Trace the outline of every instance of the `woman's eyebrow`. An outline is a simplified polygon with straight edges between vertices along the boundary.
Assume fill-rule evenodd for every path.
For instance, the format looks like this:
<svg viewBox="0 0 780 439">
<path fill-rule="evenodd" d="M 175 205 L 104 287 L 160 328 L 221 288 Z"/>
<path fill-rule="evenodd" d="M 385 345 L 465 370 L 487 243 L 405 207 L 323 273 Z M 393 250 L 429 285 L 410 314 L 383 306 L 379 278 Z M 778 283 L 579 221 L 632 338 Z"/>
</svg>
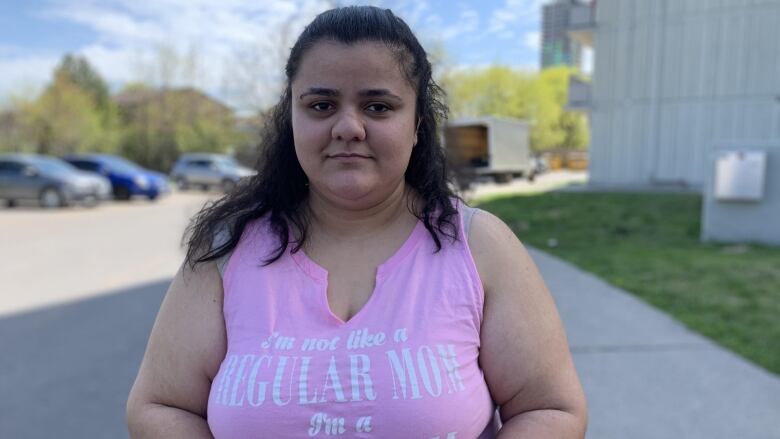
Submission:
<svg viewBox="0 0 780 439">
<path fill-rule="evenodd" d="M 312 95 L 332 97 L 336 97 L 341 94 L 336 90 L 327 88 L 317 87 L 313 87 L 308 90 L 299 96 L 299 99 L 302 99 L 307 96 Z"/>
<path fill-rule="evenodd" d="M 321 87 L 312 87 L 300 95 L 298 99 L 302 99 L 307 96 L 314 95 L 319 96 L 336 97 L 340 96 L 340 92 L 338 90 Z M 397 100 L 402 101 L 402 98 L 392 93 L 387 89 L 366 89 L 358 92 L 358 95 L 362 97 L 389 97 Z"/>
<path fill-rule="evenodd" d="M 402 98 L 392 93 L 386 89 L 369 89 L 367 90 L 362 90 L 358 92 L 358 95 L 362 97 L 388 97 L 393 98 L 402 102 Z"/>
</svg>

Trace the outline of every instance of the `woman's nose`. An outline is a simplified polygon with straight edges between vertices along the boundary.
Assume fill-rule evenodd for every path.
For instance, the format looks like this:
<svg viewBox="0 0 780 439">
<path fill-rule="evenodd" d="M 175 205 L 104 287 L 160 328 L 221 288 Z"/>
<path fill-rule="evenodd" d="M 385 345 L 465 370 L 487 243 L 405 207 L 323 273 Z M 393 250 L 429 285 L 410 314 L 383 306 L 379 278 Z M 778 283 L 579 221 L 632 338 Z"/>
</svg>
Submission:
<svg viewBox="0 0 780 439">
<path fill-rule="evenodd" d="M 343 111 L 338 117 L 332 129 L 332 138 L 341 141 L 361 141 L 365 139 L 366 132 L 364 124 L 361 118 L 352 111 Z"/>
</svg>

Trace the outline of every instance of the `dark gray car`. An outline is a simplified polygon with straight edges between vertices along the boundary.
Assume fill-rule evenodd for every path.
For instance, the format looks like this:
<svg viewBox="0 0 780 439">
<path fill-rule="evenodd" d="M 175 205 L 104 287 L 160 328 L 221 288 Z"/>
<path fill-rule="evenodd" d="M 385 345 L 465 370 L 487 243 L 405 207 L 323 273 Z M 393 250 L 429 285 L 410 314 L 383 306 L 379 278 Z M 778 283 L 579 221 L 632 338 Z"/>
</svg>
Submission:
<svg viewBox="0 0 780 439">
<path fill-rule="evenodd" d="M 17 200 L 38 200 L 41 206 L 49 208 L 66 206 L 76 202 L 82 201 L 94 204 L 111 196 L 111 184 L 106 178 L 81 171 L 66 162 L 50 156 L 31 154 L 0 154 L 0 200 L 6 200 L 9 206 L 14 206 Z"/>
</svg>

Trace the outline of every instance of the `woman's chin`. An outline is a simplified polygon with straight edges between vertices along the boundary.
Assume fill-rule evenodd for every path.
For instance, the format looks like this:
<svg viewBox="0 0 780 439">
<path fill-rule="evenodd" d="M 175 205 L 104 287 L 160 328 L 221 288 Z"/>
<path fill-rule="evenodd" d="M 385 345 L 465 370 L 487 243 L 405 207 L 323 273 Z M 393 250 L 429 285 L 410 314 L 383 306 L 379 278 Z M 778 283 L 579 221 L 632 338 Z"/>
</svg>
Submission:
<svg viewBox="0 0 780 439">
<path fill-rule="evenodd" d="M 374 179 L 364 178 L 354 178 L 357 176 L 352 176 L 349 178 L 341 178 L 335 179 L 327 184 L 327 192 L 336 198 L 349 203 L 353 202 L 357 202 L 371 198 L 372 193 L 381 192 L 379 185 Z"/>
</svg>

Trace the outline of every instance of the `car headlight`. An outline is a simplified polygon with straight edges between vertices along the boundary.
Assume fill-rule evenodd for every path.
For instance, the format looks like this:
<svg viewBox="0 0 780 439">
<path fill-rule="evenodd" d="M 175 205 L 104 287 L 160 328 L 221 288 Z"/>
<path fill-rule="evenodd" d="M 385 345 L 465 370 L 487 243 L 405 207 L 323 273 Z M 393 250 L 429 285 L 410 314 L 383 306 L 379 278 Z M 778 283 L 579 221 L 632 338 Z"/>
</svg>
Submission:
<svg viewBox="0 0 780 439">
<path fill-rule="evenodd" d="M 134 177 L 133 182 L 138 186 L 143 189 L 147 189 L 149 182 L 149 180 L 144 176 L 139 175 L 139 176 Z"/>
</svg>

